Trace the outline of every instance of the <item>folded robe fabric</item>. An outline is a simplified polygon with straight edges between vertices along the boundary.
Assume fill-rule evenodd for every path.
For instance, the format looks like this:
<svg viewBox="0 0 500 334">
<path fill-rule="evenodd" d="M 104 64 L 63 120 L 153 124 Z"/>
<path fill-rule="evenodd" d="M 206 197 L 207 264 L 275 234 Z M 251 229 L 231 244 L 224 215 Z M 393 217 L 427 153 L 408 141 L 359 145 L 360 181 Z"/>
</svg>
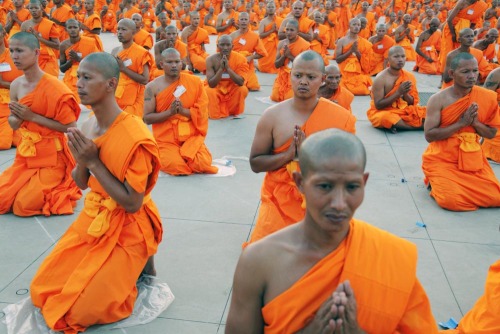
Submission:
<svg viewBox="0 0 500 334">
<path fill-rule="evenodd" d="M 358 49 L 361 54 L 361 61 L 356 56 L 352 54 L 345 60 L 338 65 L 342 75 L 341 85 L 355 95 L 369 95 L 372 84 L 372 80 L 370 76 L 372 56 L 372 44 L 365 39 L 358 36 Z M 347 52 L 351 47 L 354 42 L 344 46 L 342 50 L 343 53 Z"/>
<path fill-rule="evenodd" d="M 262 42 L 267 52 L 267 56 L 258 59 L 258 67 L 260 72 L 267 73 L 277 73 L 277 70 L 274 64 L 276 57 L 277 48 L 279 40 L 278 41 L 277 31 L 276 31 L 261 39 Z M 264 28 L 264 32 L 269 32 L 272 28 L 275 24 L 278 29 L 284 19 L 275 16 L 272 22 L 268 23 Z"/>
<path fill-rule="evenodd" d="M 441 40 L 442 31 L 436 30 L 428 39 L 422 42 L 420 50 L 428 57 L 429 57 L 434 61 L 431 63 L 424 58 L 417 53 L 416 64 L 419 73 L 435 75 L 441 73 L 441 66 L 439 58 L 439 52 Z"/>
<path fill-rule="evenodd" d="M 244 34 L 239 35 L 234 37 L 233 42 L 233 50 L 239 53 L 245 57 L 252 55 L 255 53 L 263 56 L 267 56 L 267 52 L 264 46 L 257 33 L 249 31 Z M 248 77 L 246 85 L 249 90 L 259 90 L 260 86 L 255 70 L 254 61 L 252 60 L 249 64 L 249 68 Z"/>
<path fill-rule="evenodd" d="M 202 47 L 203 44 L 210 44 L 209 36 L 208 32 L 204 29 L 198 27 L 187 39 L 187 43 L 189 56 L 190 60 L 193 65 L 194 69 L 195 69 L 201 72 L 206 72 L 206 58 L 208 57 L 208 53 L 206 53 Z"/>
</svg>

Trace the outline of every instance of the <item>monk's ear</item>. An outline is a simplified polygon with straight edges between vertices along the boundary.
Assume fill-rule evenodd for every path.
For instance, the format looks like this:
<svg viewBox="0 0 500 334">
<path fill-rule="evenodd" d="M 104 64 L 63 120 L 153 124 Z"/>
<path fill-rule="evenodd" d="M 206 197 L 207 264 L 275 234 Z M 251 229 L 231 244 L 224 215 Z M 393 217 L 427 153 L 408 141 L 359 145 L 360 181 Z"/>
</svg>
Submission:
<svg viewBox="0 0 500 334">
<path fill-rule="evenodd" d="M 366 186 L 369 176 L 369 172 L 367 172 L 363 174 L 363 178 L 364 186 Z"/>
<path fill-rule="evenodd" d="M 302 190 L 303 182 L 303 177 L 300 171 L 294 171 L 292 175 L 295 183 L 300 192 L 303 193 L 303 188 Z"/>
<path fill-rule="evenodd" d="M 117 87 L 118 83 L 118 79 L 114 77 L 113 77 L 109 79 L 108 78 L 107 87 L 110 91 L 115 91 Z"/>
</svg>

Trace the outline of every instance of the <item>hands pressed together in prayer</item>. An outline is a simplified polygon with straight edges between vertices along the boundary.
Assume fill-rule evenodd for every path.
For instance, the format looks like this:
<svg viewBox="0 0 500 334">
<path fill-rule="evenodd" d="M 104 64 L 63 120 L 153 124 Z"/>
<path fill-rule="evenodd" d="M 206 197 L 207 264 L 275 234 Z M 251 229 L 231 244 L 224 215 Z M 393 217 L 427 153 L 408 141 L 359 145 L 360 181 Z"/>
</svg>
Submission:
<svg viewBox="0 0 500 334">
<path fill-rule="evenodd" d="M 95 143 L 90 139 L 86 138 L 82 132 L 77 128 L 69 128 L 67 132 L 68 144 L 70 150 L 77 163 L 82 167 L 89 169 L 91 169 L 96 163 L 100 161 L 99 156 L 99 151 Z"/>
<path fill-rule="evenodd" d="M 74 50 L 70 50 L 69 53 L 69 59 L 73 62 L 80 62 L 82 60 L 80 56 L 78 56 L 78 53 Z"/>
<path fill-rule="evenodd" d="M 469 107 L 461 116 L 459 120 L 459 121 L 463 127 L 472 126 L 473 126 L 479 122 L 477 118 L 478 114 L 478 107 L 477 103 L 473 102 Z"/>
<path fill-rule="evenodd" d="M 412 82 L 410 81 L 405 81 L 400 85 L 398 89 L 398 93 L 402 96 L 403 96 L 409 93 L 412 87 Z"/>
<path fill-rule="evenodd" d="M 294 129 L 294 132 L 292 142 L 290 146 L 287 151 L 289 158 L 290 161 L 297 159 L 299 154 L 300 146 L 302 143 L 306 138 L 306 136 L 304 132 L 300 127 L 301 126 L 296 125 Z"/>
<path fill-rule="evenodd" d="M 36 114 L 31 111 L 31 109 L 27 106 L 20 103 L 16 101 L 11 101 L 8 105 L 12 115 L 19 119 L 19 120 L 26 121 L 33 121 L 36 116 Z"/>
<path fill-rule="evenodd" d="M 228 66 L 228 60 L 226 56 L 224 55 L 222 55 L 220 63 L 221 67 L 223 70 L 227 70 Z"/>
</svg>

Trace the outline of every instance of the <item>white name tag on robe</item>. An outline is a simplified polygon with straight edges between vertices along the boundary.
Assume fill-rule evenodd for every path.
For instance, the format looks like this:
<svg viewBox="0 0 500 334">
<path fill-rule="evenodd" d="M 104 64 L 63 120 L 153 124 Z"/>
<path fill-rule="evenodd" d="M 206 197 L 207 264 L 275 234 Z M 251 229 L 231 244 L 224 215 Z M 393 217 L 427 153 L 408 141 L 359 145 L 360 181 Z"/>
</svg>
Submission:
<svg viewBox="0 0 500 334">
<path fill-rule="evenodd" d="M 467 12 L 468 15 L 472 15 L 474 12 L 474 10 L 473 9 L 469 9 Z"/>
<path fill-rule="evenodd" d="M 123 63 L 125 67 L 130 67 L 128 66 L 132 65 L 132 61 L 131 59 L 127 59 L 123 61 Z"/>
<path fill-rule="evenodd" d="M 427 51 L 431 51 L 432 49 L 433 48 L 429 46 L 424 49 Z"/>
<path fill-rule="evenodd" d="M 0 63 L 0 72 L 6 72 L 11 71 L 11 67 L 9 63 Z"/>
<path fill-rule="evenodd" d="M 82 57 L 82 53 L 77 53 L 77 56 L 81 58 Z"/>
<path fill-rule="evenodd" d="M 246 45 L 246 40 L 242 38 L 239 40 L 239 44 L 244 45 Z"/>
<path fill-rule="evenodd" d="M 383 49 L 384 47 L 384 45 L 383 44 L 379 44 L 378 46 L 377 44 L 377 49 Z"/>
<path fill-rule="evenodd" d="M 418 30 L 414 30 L 414 34 L 418 34 Z"/>
<path fill-rule="evenodd" d="M 228 23 L 229 25 L 230 20 L 229 19 L 225 21 L 227 22 L 225 22 L 227 26 Z"/>
<path fill-rule="evenodd" d="M 396 29 L 394 28 L 393 27 L 392 32 L 395 32 Z"/>
<path fill-rule="evenodd" d="M 315 34 L 319 34 L 319 29 L 315 29 L 314 32 Z"/>
<path fill-rule="evenodd" d="M 292 69 L 293 66 L 293 62 L 291 61 L 289 61 L 287 65 L 288 68 L 291 69 Z"/>
<path fill-rule="evenodd" d="M 179 85 L 176 89 L 173 94 L 175 98 L 179 98 L 180 97 L 186 92 L 186 88 L 182 85 Z"/>
<path fill-rule="evenodd" d="M 227 73 L 222 73 L 221 78 L 224 79 L 229 79 L 230 77 L 231 76 Z"/>
</svg>

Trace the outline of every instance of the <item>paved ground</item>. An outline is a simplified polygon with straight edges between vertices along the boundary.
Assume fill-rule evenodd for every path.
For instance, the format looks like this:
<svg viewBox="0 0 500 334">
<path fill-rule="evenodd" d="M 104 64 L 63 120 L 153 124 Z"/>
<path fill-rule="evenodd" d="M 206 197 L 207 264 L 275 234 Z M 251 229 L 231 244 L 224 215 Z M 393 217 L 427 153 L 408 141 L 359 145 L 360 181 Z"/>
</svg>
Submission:
<svg viewBox="0 0 500 334">
<path fill-rule="evenodd" d="M 248 237 L 258 212 L 262 174 L 253 174 L 244 158 L 248 157 L 256 123 L 267 105 L 258 101 L 257 97 L 269 96 L 275 76 L 258 73 L 262 88 L 260 92 L 250 94 L 247 99 L 244 119 L 210 121 L 207 144 L 214 157 L 231 156 L 238 170 L 233 177 L 215 178 L 205 176 L 161 177 L 152 195 L 163 218 L 165 233 L 156 260 L 159 277 L 168 283 L 176 297 L 174 303 L 156 320 L 148 325 L 127 329 L 125 333 L 139 333 L 208 334 L 223 333 L 231 294 L 233 273 L 241 250 L 241 245 Z M 422 182 L 421 155 L 427 145 L 422 132 L 410 132 L 394 135 L 371 127 L 365 113 L 369 105 L 369 97 L 356 97 L 352 107 L 357 119 L 357 133 L 367 147 L 370 177 L 365 200 L 355 216 L 416 243 L 419 251 L 418 275 L 430 298 L 436 321 L 445 321 L 451 316 L 459 320 L 481 294 L 489 265 L 500 257 L 499 209 L 484 209 L 469 213 L 456 213 L 440 209 L 430 197 Z M 82 208 L 81 200 L 74 216 L 19 218 L 12 215 L 0 215 L 0 309 L 25 297 L 30 281 L 42 260 Z M 438 77 L 417 74 L 417 84 L 421 92 L 436 92 L 438 83 Z M 14 150 L 0 152 L 0 171 L 4 170 L 13 162 Z M 117 44 L 116 37 L 104 34 L 103 41 L 108 51 Z M 427 229 L 416 227 L 416 221 L 427 224 Z M 0 324 L 0 334 L 6 333 L 5 327 Z M 500 177 L 500 166 L 494 166 L 495 171 Z M 414 63 L 409 63 L 406 68 L 411 69 Z M 213 44 L 207 50 L 214 52 Z"/>
</svg>

